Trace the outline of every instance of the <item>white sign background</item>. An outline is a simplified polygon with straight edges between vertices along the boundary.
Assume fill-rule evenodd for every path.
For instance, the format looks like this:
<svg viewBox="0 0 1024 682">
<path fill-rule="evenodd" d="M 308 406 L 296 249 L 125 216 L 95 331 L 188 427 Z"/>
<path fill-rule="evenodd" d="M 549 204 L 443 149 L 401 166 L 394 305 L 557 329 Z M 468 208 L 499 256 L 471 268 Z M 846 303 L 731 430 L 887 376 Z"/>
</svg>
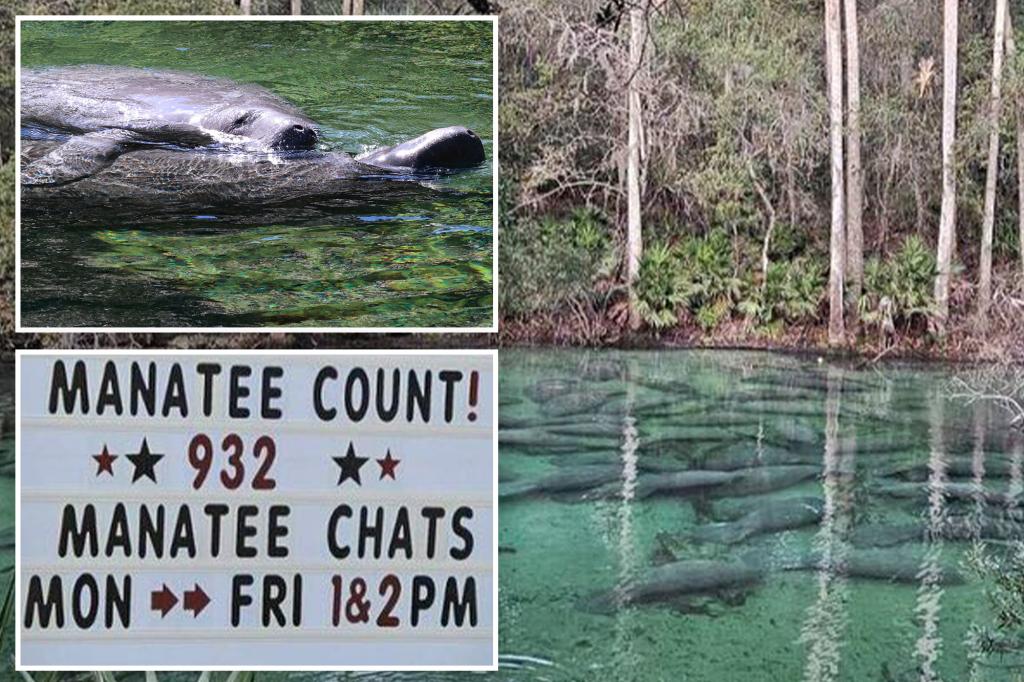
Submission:
<svg viewBox="0 0 1024 682">
<path fill-rule="evenodd" d="M 175 669 L 321 670 L 326 669 L 494 669 L 497 662 L 496 351 L 283 351 L 275 353 L 234 351 L 17 352 L 17 665 L 18 670 Z M 56 361 L 63 361 L 70 382 L 76 361 L 86 363 L 90 409 L 49 413 L 51 380 Z M 80 524 L 87 504 L 96 512 L 99 552 L 57 554 L 65 505 L 71 504 Z M 64 627 L 40 627 L 40 610 L 27 608 L 31 576 L 37 576 L 45 595 L 54 575 L 62 578 Z M 152 361 L 157 366 L 157 416 L 129 416 L 131 363 L 146 371 Z M 139 556 L 139 509 L 144 505 L 153 516 L 161 505 L 166 515 L 164 556 Z M 365 368 L 371 389 L 369 408 L 358 422 L 347 418 L 343 391 L 350 368 Z M 73 617 L 73 587 L 84 572 L 95 576 L 99 611 L 84 629 Z M 108 360 L 117 368 L 125 413 L 96 415 L 99 386 Z M 418 411 L 407 421 L 407 384 L 410 371 L 422 378 L 431 370 L 430 419 L 426 424 Z M 182 367 L 189 414 L 161 413 L 165 383 L 173 363 Z M 228 416 L 229 371 L 232 365 L 248 365 L 253 373 L 241 381 L 251 392 L 239 402 L 251 411 L 247 419 Z M 131 577 L 130 623 L 126 629 L 117 615 L 107 624 L 108 576 L 121 588 L 125 574 Z M 282 392 L 272 403 L 283 412 L 280 419 L 260 418 L 262 368 L 281 367 L 284 375 L 272 381 Z M 391 404 L 393 370 L 402 372 L 398 416 L 386 423 L 376 413 L 377 369 L 387 378 L 384 405 Z M 118 547 L 108 557 L 105 549 L 115 505 L 124 505 L 132 548 L 130 557 Z M 197 551 L 169 556 L 180 506 L 187 504 Z M 267 452 L 257 458 L 252 449 L 263 435 L 272 438 L 277 452 L 268 471 L 274 489 L 253 489 L 252 482 Z M 244 543 L 256 549 L 256 557 L 239 557 L 236 551 L 237 509 L 244 504 L 256 508 L 248 522 L 257 532 Z M 270 556 L 269 510 L 283 504 L 289 512 L 279 521 L 288 531 L 277 543 L 287 548 L 287 556 Z M 229 433 L 238 435 L 244 472 L 236 489 L 225 487 L 221 472 L 232 482 L 237 473 L 221 443 Z M 203 385 L 198 363 L 218 363 L 223 370 L 214 380 L 211 416 L 202 415 Z M 329 365 L 338 371 L 323 383 L 324 407 L 338 409 L 329 422 L 316 415 L 313 396 L 317 373 Z M 408 512 L 410 559 L 399 544 L 392 559 L 387 555 L 401 506 Z M 383 516 L 379 558 L 371 535 L 360 558 L 358 531 L 364 506 L 371 526 Z M 329 518 L 338 505 L 349 505 L 351 516 L 339 516 L 335 537 L 350 550 L 344 558 L 333 556 L 328 544 Z M 395 589 L 383 587 L 390 573 L 401 586 L 392 612 L 398 626 L 381 627 L 378 618 Z M 153 465 L 155 483 L 126 456 L 141 454 L 143 437 L 151 453 L 164 455 Z M 226 504 L 216 556 L 205 504 Z M 195 489 L 207 451 L 198 445 L 190 462 L 188 447 L 198 433 L 207 435 L 212 446 L 207 475 Z M 445 421 L 446 386 L 437 375 L 443 370 L 458 370 L 463 378 L 451 384 L 451 422 Z M 428 555 L 429 522 L 423 507 L 446 510 L 436 524 L 434 554 Z M 284 587 L 281 625 L 262 604 Z M 350 444 L 360 463 L 358 484 L 336 458 L 347 458 Z M 475 625 L 465 609 L 470 578 L 475 586 Z M 253 576 L 233 598 L 233 577 L 240 574 Z M 421 599 L 417 626 L 411 625 L 414 591 Z M 107 472 L 96 457 L 105 448 L 113 456 Z M 295 597 L 295 575 L 301 576 L 301 599 Z M 474 371 L 478 381 L 471 399 L 469 378 Z M 352 582 L 359 577 L 365 582 L 365 597 Z M 210 600 L 196 612 L 199 591 Z M 386 475 L 388 452 L 398 463 Z M 266 575 L 281 576 L 274 586 L 263 582 Z M 24 622 L 29 609 L 35 617 L 31 628 Z M 238 593 L 252 598 L 251 604 L 240 603 Z"/>
</svg>

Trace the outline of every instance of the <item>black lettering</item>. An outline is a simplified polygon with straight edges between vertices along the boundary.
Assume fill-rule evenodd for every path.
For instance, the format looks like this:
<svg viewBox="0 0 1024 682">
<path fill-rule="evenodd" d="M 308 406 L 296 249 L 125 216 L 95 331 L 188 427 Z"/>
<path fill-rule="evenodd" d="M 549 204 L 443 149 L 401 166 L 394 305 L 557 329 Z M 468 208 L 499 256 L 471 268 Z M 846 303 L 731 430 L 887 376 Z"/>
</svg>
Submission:
<svg viewBox="0 0 1024 682">
<path fill-rule="evenodd" d="M 253 600 L 250 595 L 242 593 L 242 588 L 251 586 L 253 583 L 253 576 L 249 574 L 240 574 L 234 576 L 232 580 L 231 621 L 232 627 L 238 627 L 241 621 L 240 614 L 242 607 L 251 605 Z"/>
<path fill-rule="evenodd" d="M 290 513 L 290 508 L 285 505 L 272 505 L 269 510 L 268 515 L 269 519 L 268 532 L 268 556 L 274 558 L 282 558 L 288 556 L 288 548 L 278 544 L 278 540 L 285 538 L 288 534 L 288 527 L 280 523 L 280 519 L 287 517 Z"/>
<path fill-rule="evenodd" d="M 382 507 L 377 507 L 373 525 L 369 521 L 369 512 L 368 508 L 364 506 L 361 510 L 360 518 L 359 545 L 358 555 L 361 559 L 366 556 L 366 540 L 371 537 L 373 541 L 373 558 L 380 558 L 382 541 L 384 516 Z"/>
<path fill-rule="evenodd" d="M 425 575 L 417 575 L 413 577 L 412 586 L 412 595 L 411 602 L 410 623 L 412 627 L 418 626 L 421 613 L 429 609 L 435 599 L 436 589 L 433 579 Z"/>
<path fill-rule="evenodd" d="M 343 504 L 336 507 L 333 511 L 329 519 L 327 537 L 329 550 L 334 557 L 340 559 L 346 558 L 350 553 L 350 547 L 343 544 L 339 544 L 338 531 L 338 525 L 343 518 L 351 518 L 353 514 L 352 508 L 348 504 Z"/>
<path fill-rule="evenodd" d="M 361 368 L 356 367 L 351 370 L 346 381 L 345 390 L 345 406 L 348 419 L 352 422 L 358 422 L 362 420 L 366 413 L 369 405 L 370 392 L 369 385 L 369 379 L 365 371 Z M 353 393 L 356 382 L 360 384 L 359 397 L 359 404 L 354 404 Z"/>
<path fill-rule="evenodd" d="M 454 370 L 443 370 L 438 373 L 438 377 L 445 385 L 444 414 L 445 423 L 449 423 L 453 420 L 454 410 L 455 385 L 462 380 L 464 374 L 460 371 Z"/>
<path fill-rule="evenodd" d="M 144 404 L 148 415 L 152 416 L 156 409 L 156 384 L 157 378 L 156 363 L 150 362 L 148 366 L 148 377 L 143 377 L 142 372 L 138 364 L 133 362 L 131 371 L 130 394 L 131 392 L 130 409 L 132 416 L 137 415 L 140 399 Z"/>
<path fill-rule="evenodd" d="M 416 408 L 418 407 L 422 421 L 427 424 L 430 419 L 431 395 L 431 370 L 426 370 L 424 374 L 424 379 L 422 385 L 415 371 L 409 371 L 409 385 L 408 392 L 407 413 L 406 418 L 409 423 L 413 422 Z"/>
<path fill-rule="evenodd" d="M 336 408 L 325 408 L 323 401 L 323 385 L 325 381 L 329 379 L 334 380 L 338 378 L 337 370 L 331 366 L 321 368 L 317 375 L 314 384 L 314 406 L 317 416 L 323 421 L 328 421 L 333 420 L 336 416 L 337 412 Z"/>
<path fill-rule="evenodd" d="M 54 364 L 52 373 L 49 403 L 49 413 L 54 414 L 58 412 L 58 399 L 63 401 L 63 410 L 65 414 L 73 414 L 76 404 L 80 403 L 82 414 L 89 414 L 89 402 L 87 388 L 86 365 L 81 359 L 75 362 L 71 383 L 69 387 L 65 365 L 62 360 L 57 360 Z"/>
<path fill-rule="evenodd" d="M 459 600 L 458 580 L 454 577 L 449 577 L 446 582 L 444 598 L 442 606 L 441 621 L 442 627 L 447 627 L 450 620 L 454 614 L 454 623 L 456 627 L 461 627 L 465 620 L 467 610 L 469 614 L 469 625 L 474 628 L 477 624 L 477 614 L 476 601 L 475 578 L 468 576 L 465 580 L 465 585 L 461 602 Z"/>
<path fill-rule="evenodd" d="M 236 419 L 249 417 L 250 413 L 249 409 L 239 405 L 239 401 L 249 396 L 250 392 L 249 388 L 240 383 L 240 379 L 249 377 L 252 372 L 251 368 L 243 365 L 231 366 L 230 375 L 229 398 L 229 416 Z"/>
<path fill-rule="evenodd" d="M 240 505 L 237 512 L 236 535 L 236 550 L 238 558 L 253 558 L 257 556 L 257 552 L 256 548 L 248 545 L 247 540 L 257 535 L 257 529 L 255 525 L 249 523 L 249 519 L 258 515 L 258 507 L 254 505 Z"/>
<path fill-rule="evenodd" d="M 57 628 L 64 628 L 64 618 L 63 595 L 61 578 L 57 576 L 51 577 L 45 598 L 43 594 L 42 579 L 34 574 L 30 579 L 26 602 L 24 621 L 24 628 L 31 628 L 38 612 L 39 628 L 48 628 L 52 618 Z"/>
<path fill-rule="evenodd" d="M 205 363 L 197 363 L 196 370 L 203 378 L 203 387 L 202 410 L 203 415 L 208 417 L 211 416 L 213 407 L 214 377 L 221 373 L 223 367 L 218 363 Z"/>
<path fill-rule="evenodd" d="M 261 417 L 265 419 L 280 419 L 282 415 L 282 411 L 278 408 L 271 405 L 271 401 L 280 398 L 282 394 L 282 389 L 278 386 L 274 384 L 272 380 L 283 376 L 284 372 L 283 368 L 277 366 L 265 367 L 262 376 L 261 401 Z"/>
<path fill-rule="evenodd" d="M 66 504 L 63 509 L 58 548 L 58 557 L 67 557 L 69 539 L 72 544 L 73 556 L 80 559 L 86 551 L 86 543 L 88 542 L 89 556 L 96 557 L 99 551 L 95 507 L 91 504 L 86 504 L 82 511 L 81 525 L 79 525 L 74 505 Z"/>
<path fill-rule="evenodd" d="M 204 512 L 210 519 L 211 551 L 211 556 L 214 558 L 218 557 L 220 552 L 221 524 L 223 517 L 227 515 L 229 508 L 227 504 L 207 504 L 204 508 Z"/>
<path fill-rule="evenodd" d="M 96 415 L 102 415 L 108 406 L 113 408 L 116 415 L 120 416 L 123 411 L 123 406 L 118 379 L 116 366 L 113 361 L 106 361 L 105 366 L 96 407 Z"/>
<path fill-rule="evenodd" d="M 463 545 L 461 549 L 453 547 L 450 551 L 450 556 L 456 560 L 463 560 L 469 557 L 473 551 L 474 543 L 473 533 L 464 525 L 464 520 L 471 520 L 473 517 L 473 512 L 470 507 L 460 506 L 455 511 L 452 518 L 452 527 L 453 533 L 463 541 Z"/>
<path fill-rule="evenodd" d="M 444 517 L 445 511 L 443 507 L 423 507 L 421 511 L 421 515 L 428 520 L 427 539 L 427 558 L 433 559 L 436 551 L 437 522 Z"/>
<path fill-rule="evenodd" d="M 173 407 L 177 408 L 181 417 L 185 419 L 188 415 L 188 410 L 185 385 L 181 367 L 178 363 L 173 363 L 170 369 L 169 374 L 168 383 L 166 388 L 163 406 L 163 416 L 168 417 Z"/>
</svg>

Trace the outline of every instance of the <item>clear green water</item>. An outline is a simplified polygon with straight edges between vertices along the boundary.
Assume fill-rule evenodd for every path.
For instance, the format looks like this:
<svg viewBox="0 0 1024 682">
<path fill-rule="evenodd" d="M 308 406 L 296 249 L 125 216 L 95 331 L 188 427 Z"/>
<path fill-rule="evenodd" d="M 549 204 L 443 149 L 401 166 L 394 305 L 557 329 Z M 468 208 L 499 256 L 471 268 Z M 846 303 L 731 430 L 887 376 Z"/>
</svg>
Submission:
<svg viewBox="0 0 1024 682">
<path fill-rule="evenodd" d="M 275 325 L 338 326 L 490 326 L 492 303 L 492 170 L 489 162 L 474 170 L 424 182 L 421 192 L 389 192 L 387 186 L 355 207 L 307 206 L 242 217 L 173 215 L 102 218 L 72 216 L 66 221 L 22 221 L 22 321 L 29 326 L 252 326 Z M 22 25 L 22 65 L 104 64 L 177 69 L 259 84 L 288 99 L 321 124 L 327 146 L 353 153 L 394 144 L 435 128 L 458 124 L 472 128 L 483 140 L 488 159 L 493 159 L 491 24 L 459 22 L 300 23 L 286 22 L 142 22 L 27 22 Z"/>
<path fill-rule="evenodd" d="M 630 680 L 724 682 L 754 680 L 1015 680 L 1024 672 L 1024 656 L 985 656 L 967 639 L 972 627 L 992 626 L 994 614 L 985 591 L 992 586 L 963 564 L 971 538 L 925 542 L 922 538 L 872 550 L 867 531 L 929 523 L 931 518 L 994 518 L 1017 506 L 1024 484 L 1024 439 L 1008 426 L 1006 415 L 988 404 L 971 406 L 947 397 L 952 370 L 943 366 L 887 365 L 861 370 L 783 355 L 723 352 L 501 351 L 500 473 L 503 495 L 549 478 L 610 469 L 601 497 L 581 502 L 585 489 L 502 499 L 500 507 L 500 673 L 479 675 L 260 673 L 258 681 L 360 679 Z M 640 605 L 623 604 L 631 589 L 647 580 L 670 552 L 676 560 L 744 561 L 760 570 L 760 579 L 740 590 L 704 588 L 686 605 L 675 599 Z M 653 470 L 684 472 L 729 466 L 769 473 L 782 460 L 812 469 L 805 479 L 762 493 L 644 495 Z M 828 510 L 821 520 L 749 537 L 735 544 L 696 541 L 714 517 L 742 506 L 754 509 L 800 497 L 819 498 Z M 833 556 L 910 559 L 910 571 L 898 582 L 882 567 L 874 578 L 810 566 L 788 571 L 811 549 L 832 551 Z M 899 498 L 886 493 L 903 485 L 896 471 L 923 471 L 922 496 Z M 925 578 L 935 565 L 963 577 L 963 584 L 930 586 Z M 604 610 L 585 607 L 594 594 L 611 590 L 615 596 Z M 984 539 L 986 551 L 998 556 L 1013 545 Z M 0 510 L 0 528 L 13 522 L 9 497 Z M 955 500 L 950 492 L 973 482 L 972 494 Z M 1000 500 L 973 494 L 982 489 L 1004 493 Z"/>
</svg>

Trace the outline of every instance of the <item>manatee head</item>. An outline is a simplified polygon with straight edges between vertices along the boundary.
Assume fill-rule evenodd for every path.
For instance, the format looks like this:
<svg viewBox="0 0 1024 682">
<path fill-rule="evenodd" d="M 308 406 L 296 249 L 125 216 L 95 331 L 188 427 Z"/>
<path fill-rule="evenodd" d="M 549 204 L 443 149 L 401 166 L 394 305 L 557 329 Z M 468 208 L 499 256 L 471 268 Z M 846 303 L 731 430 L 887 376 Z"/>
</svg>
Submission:
<svg viewBox="0 0 1024 682">
<path fill-rule="evenodd" d="M 217 112 L 206 122 L 208 126 L 230 134 L 255 140 L 269 148 L 280 150 L 313 149 L 321 137 L 316 123 L 300 114 L 271 107 L 252 106 L 250 107 L 230 107 Z"/>
<path fill-rule="evenodd" d="M 468 168 L 483 162 L 485 157 L 482 141 L 472 130 L 462 126 L 450 126 L 434 130 L 395 146 L 374 151 L 357 157 L 360 161 L 372 165 L 387 168 L 422 170 L 433 168 Z"/>
</svg>

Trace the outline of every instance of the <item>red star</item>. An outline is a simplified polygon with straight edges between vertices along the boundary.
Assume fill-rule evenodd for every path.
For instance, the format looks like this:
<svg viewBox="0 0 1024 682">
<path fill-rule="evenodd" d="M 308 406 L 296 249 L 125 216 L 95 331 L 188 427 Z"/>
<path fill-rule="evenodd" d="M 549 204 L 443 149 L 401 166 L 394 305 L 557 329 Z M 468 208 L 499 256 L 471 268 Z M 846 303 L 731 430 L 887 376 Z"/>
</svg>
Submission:
<svg viewBox="0 0 1024 682">
<path fill-rule="evenodd" d="M 93 456 L 93 458 L 98 464 L 96 476 L 100 476 L 102 473 L 106 472 L 113 476 L 113 471 L 112 466 L 113 462 L 117 457 L 117 455 L 111 455 L 108 450 L 108 449 L 105 443 L 101 453 Z"/>
<path fill-rule="evenodd" d="M 386 476 L 392 478 L 390 479 L 395 480 L 395 471 L 398 465 L 401 460 L 395 459 L 392 456 L 389 449 L 386 454 L 385 458 L 376 460 L 381 468 L 380 480 L 383 480 Z"/>
</svg>

